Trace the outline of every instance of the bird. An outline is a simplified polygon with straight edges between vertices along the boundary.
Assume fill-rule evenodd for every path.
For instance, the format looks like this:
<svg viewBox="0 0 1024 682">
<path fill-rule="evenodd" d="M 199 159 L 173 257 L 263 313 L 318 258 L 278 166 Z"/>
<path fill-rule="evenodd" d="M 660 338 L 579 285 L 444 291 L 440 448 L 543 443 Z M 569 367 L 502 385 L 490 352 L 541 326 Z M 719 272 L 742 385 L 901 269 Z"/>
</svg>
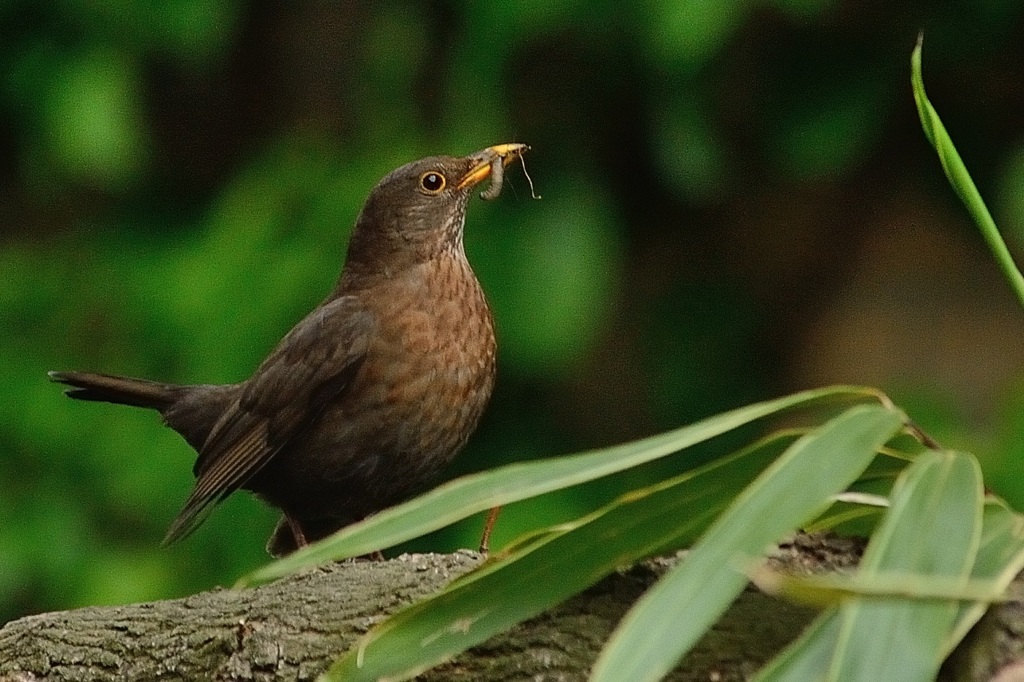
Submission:
<svg viewBox="0 0 1024 682">
<path fill-rule="evenodd" d="M 68 386 L 68 397 L 154 409 L 197 452 L 194 487 L 164 538 L 164 546 L 191 535 L 222 499 L 243 488 L 283 513 L 266 547 L 273 556 L 282 556 L 422 491 L 459 452 L 477 426 L 495 385 L 496 343 L 492 313 L 463 248 L 465 213 L 474 188 L 491 177 L 484 199 L 498 196 L 504 167 L 530 149 L 523 143 L 493 145 L 465 157 L 437 156 L 408 163 L 386 175 L 370 192 L 355 222 L 339 278 L 328 296 L 285 335 L 249 378 L 239 383 L 182 385 L 92 372 L 50 371 L 51 380 Z"/>
</svg>

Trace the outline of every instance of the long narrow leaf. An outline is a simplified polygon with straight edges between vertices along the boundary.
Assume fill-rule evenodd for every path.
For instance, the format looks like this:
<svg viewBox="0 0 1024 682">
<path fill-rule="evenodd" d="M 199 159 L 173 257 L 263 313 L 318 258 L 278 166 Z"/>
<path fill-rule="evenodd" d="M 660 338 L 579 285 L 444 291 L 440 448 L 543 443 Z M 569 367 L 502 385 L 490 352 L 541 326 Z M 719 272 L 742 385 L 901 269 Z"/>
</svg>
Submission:
<svg viewBox="0 0 1024 682">
<path fill-rule="evenodd" d="M 923 575 L 918 573 L 892 572 L 863 573 L 852 576 L 844 575 L 798 576 L 770 569 L 762 565 L 750 572 L 750 580 L 765 593 L 784 598 L 792 602 L 818 608 L 837 606 L 855 598 L 907 598 L 919 600 L 941 600 L 965 602 L 976 601 L 989 604 L 1004 600 L 1004 591 L 996 580 L 965 580 L 960 576 Z"/>
<path fill-rule="evenodd" d="M 594 667 L 593 682 L 656 681 L 666 674 L 725 610 L 747 583 L 740 561 L 760 555 L 772 543 L 824 510 L 832 496 L 848 487 L 866 469 L 880 447 L 901 429 L 905 419 L 899 411 L 879 406 L 862 405 L 850 409 L 798 441 L 735 500 L 691 550 L 685 561 L 652 587 L 625 617 Z"/>
<path fill-rule="evenodd" d="M 333 666 L 324 679 L 350 681 L 404 679 L 566 599 L 617 569 L 672 544 L 688 543 L 698 536 L 724 507 L 794 440 L 791 436 L 769 439 L 745 450 L 646 489 L 633 491 L 575 524 L 565 524 L 541 540 L 504 554 L 452 583 L 446 590 L 397 614 L 370 633 L 353 650 Z"/>
<path fill-rule="evenodd" d="M 832 608 L 820 615 L 804 632 L 801 636 L 759 671 L 751 682 L 807 682 L 823 679 L 832 659 L 842 622 L 838 608 Z"/>
<path fill-rule="evenodd" d="M 926 96 L 922 72 L 922 53 L 923 35 L 912 54 L 912 83 L 915 100 L 925 135 L 936 150 L 947 178 L 965 205 L 993 252 L 996 259 L 1020 301 L 1024 304 L 1024 276 L 1017 267 L 987 208 L 936 111 Z M 972 576 L 976 578 L 993 578 L 1004 589 L 1016 574 L 1024 568 L 1024 519 L 1003 504 L 987 504 L 985 509 L 983 538 Z M 946 641 L 945 652 L 947 656 L 988 607 L 984 602 L 960 605 L 956 626 Z"/>
<path fill-rule="evenodd" d="M 1014 511 L 1002 500 L 993 497 L 987 499 L 984 508 L 982 538 L 971 576 L 972 580 L 992 580 L 995 591 L 1004 592 L 1012 581 L 1024 568 L 1024 517 Z M 946 641 L 942 656 L 948 656 L 990 605 L 984 601 L 961 605 L 957 616 L 956 625 Z"/>
<path fill-rule="evenodd" d="M 935 109 L 927 98 L 924 87 L 922 72 L 922 56 L 923 36 L 921 36 L 912 54 L 912 87 L 922 126 L 928 140 L 936 150 L 945 174 L 977 225 L 1020 301 L 1024 304 L 1024 276 L 1017 267 L 986 206 Z"/>
<path fill-rule="evenodd" d="M 868 388 L 837 386 L 801 392 L 773 400 L 742 407 L 669 432 L 634 442 L 581 454 L 515 464 L 478 474 L 462 477 L 401 505 L 381 512 L 362 522 L 349 526 L 333 536 L 268 565 L 242 578 L 235 587 L 249 586 L 282 577 L 302 568 L 348 557 L 361 555 L 392 546 L 435 530 L 487 509 L 589 481 L 634 467 L 682 450 L 758 420 L 786 410 L 830 401 L 879 399 L 878 391 Z"/>
<path fill-rule="evenodd" d="M 893 490 L 891 507 L 869 544 L 857 573 L 867 578 L 891 572 L 919 575 L 922 582 L 936 575 L 940 580 L 959 579 L 966 585 L 977 554 L 981 537 L 983 496 L 980 470 L 973 456 L 957 453 L 941 453 L 932 451 L 924 454 L 901 476 Z M 933 679 L 943 659 L 943 645 L 954 625 L 958 604 L 950 600 L 893 598 L 889 599 L 855 599 L 841 608 L 843 621 L 828 679 L 846 682 L 893 680 L 926 682 Z"/>
</svg>

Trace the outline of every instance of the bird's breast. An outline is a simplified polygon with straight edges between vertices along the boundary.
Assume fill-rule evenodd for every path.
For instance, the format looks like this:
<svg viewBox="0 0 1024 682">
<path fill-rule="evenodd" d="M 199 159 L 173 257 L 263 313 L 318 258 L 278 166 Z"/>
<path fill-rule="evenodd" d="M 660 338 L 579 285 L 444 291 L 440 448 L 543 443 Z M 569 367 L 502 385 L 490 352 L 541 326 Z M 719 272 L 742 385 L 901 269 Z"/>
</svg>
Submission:
<svg viewBox="0 0 1024 682">
<path fill-rule="evenodd" d="M 375 298 L 376 331 L 348 402 L 351 408 L 380 416 L 374 422 L 379 452 L 430 460 L 421 462 L 425 466 L 442 466 L 460 449 L 476 425 L 491 394 L 494 385 L 496 345 L 492 317 L 479 283 L 462 254 L 447 255 L 386 283 Z"/>
</svg>

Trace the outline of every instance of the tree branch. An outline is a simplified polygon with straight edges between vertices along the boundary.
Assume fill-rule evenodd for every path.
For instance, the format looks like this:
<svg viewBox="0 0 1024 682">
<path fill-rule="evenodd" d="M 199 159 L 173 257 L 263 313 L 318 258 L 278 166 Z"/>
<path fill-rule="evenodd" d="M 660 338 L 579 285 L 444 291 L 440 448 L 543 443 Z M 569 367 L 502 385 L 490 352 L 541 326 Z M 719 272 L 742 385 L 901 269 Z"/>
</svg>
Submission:
<svg viewBox="0 0 1024 682">
<path fill-rule="evenodd" d="M 276 583 L 249 590 L 216 590 L 181 599 L 116 607 L 97 607 L 25 617 L 0 628 L 0 682 L 43 680 L 191 680 L 202 679 L 254 681 L 311 680 L 367 630 L 394 610 L 434 591 L 479 563 L 479 555 L 466 551 L 448 555 L 407 555 L 385 562 L 344 562 L 301 573 Z M 609 577 L 577 597 L 494 638 L 418 678 L 430 682 L 461 682 L 495 680 L 582 680 L 612 630 L 629 606 L 678 559 L 657 559 Z M 669 680 L 743 680 L 799 633 L 815 613 L 765 596 L 751 587 L 673 673 Z M 849 568 L 856 563 L 862 546 L 856 541 L 800 535 L 780 548 L 772 560 L 779 566 L 798 573 Z M 974 674 L 963 679 L 987 679 L 1010 655 L 979 657 L 975 633 L 962 654 L 950 661 L 949 670 L 971 668 Z M 994 614 L 979 631 L 1008 632 Z M 1003 605 L 998 613 L 1021 609 L 1020 605 Z"/>
</svg>

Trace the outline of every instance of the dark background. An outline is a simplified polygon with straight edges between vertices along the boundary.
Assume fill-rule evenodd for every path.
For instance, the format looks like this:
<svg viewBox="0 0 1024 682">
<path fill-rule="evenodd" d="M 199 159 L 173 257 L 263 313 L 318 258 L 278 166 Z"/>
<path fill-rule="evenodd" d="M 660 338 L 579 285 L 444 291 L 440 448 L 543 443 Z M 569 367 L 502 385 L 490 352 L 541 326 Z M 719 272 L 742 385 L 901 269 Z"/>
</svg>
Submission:
<svg viewBox="0 0 1024 682">
<path fill-rule="evenodd" d="M 520 170 L 511 168 L 500 200 L 471 204 L 466 247 L 492 303 L 501 335 L 500 378 L 491 408 L 456 471 L 601 446 L 668 429 L 749 401 L 834 382 L 874 384 L 890 392 L 940 441 L 980 455 L 992 488 L 1023 506 L 1024 316 L 946 181 L 920 130 L 910 91 L 909 57 L 919 30 L 925 30 L 925 79 L 931 96 L 1012 246 L 1020 244 L 1024 222 L 1024 7 L 1018 0 L 952 1 L 709 0 L 460 2 L 5 1 L 0 6 L 0 566 L 0 621 L 40 610 L 171 597 L 226 583 L 266 560 L 261 548 L 276 516 L 243 493 L 230 498 L 191 539 L 164 551 L 158 542 L 190 489 L 192 452 L 150 412 L 66 401 L 44 375 L 49 369 L 90 369 L 183 382 L 226 382 L 244 379 L 279 337 L 326 293 L 337 276 L 349 227 L 370 187 L 388 170 L 423 155 L 468 153 L 497 142 L 529 142 L 528 166 L 542 200 L 534 201 Z M 615 482 L 509 509 L 497 530 L 498 545 L 531 526 L 567 518 L 615 491 Z M 477 520 L 414 545 L 439 549 L 475 545 Z"/>
</svg>

